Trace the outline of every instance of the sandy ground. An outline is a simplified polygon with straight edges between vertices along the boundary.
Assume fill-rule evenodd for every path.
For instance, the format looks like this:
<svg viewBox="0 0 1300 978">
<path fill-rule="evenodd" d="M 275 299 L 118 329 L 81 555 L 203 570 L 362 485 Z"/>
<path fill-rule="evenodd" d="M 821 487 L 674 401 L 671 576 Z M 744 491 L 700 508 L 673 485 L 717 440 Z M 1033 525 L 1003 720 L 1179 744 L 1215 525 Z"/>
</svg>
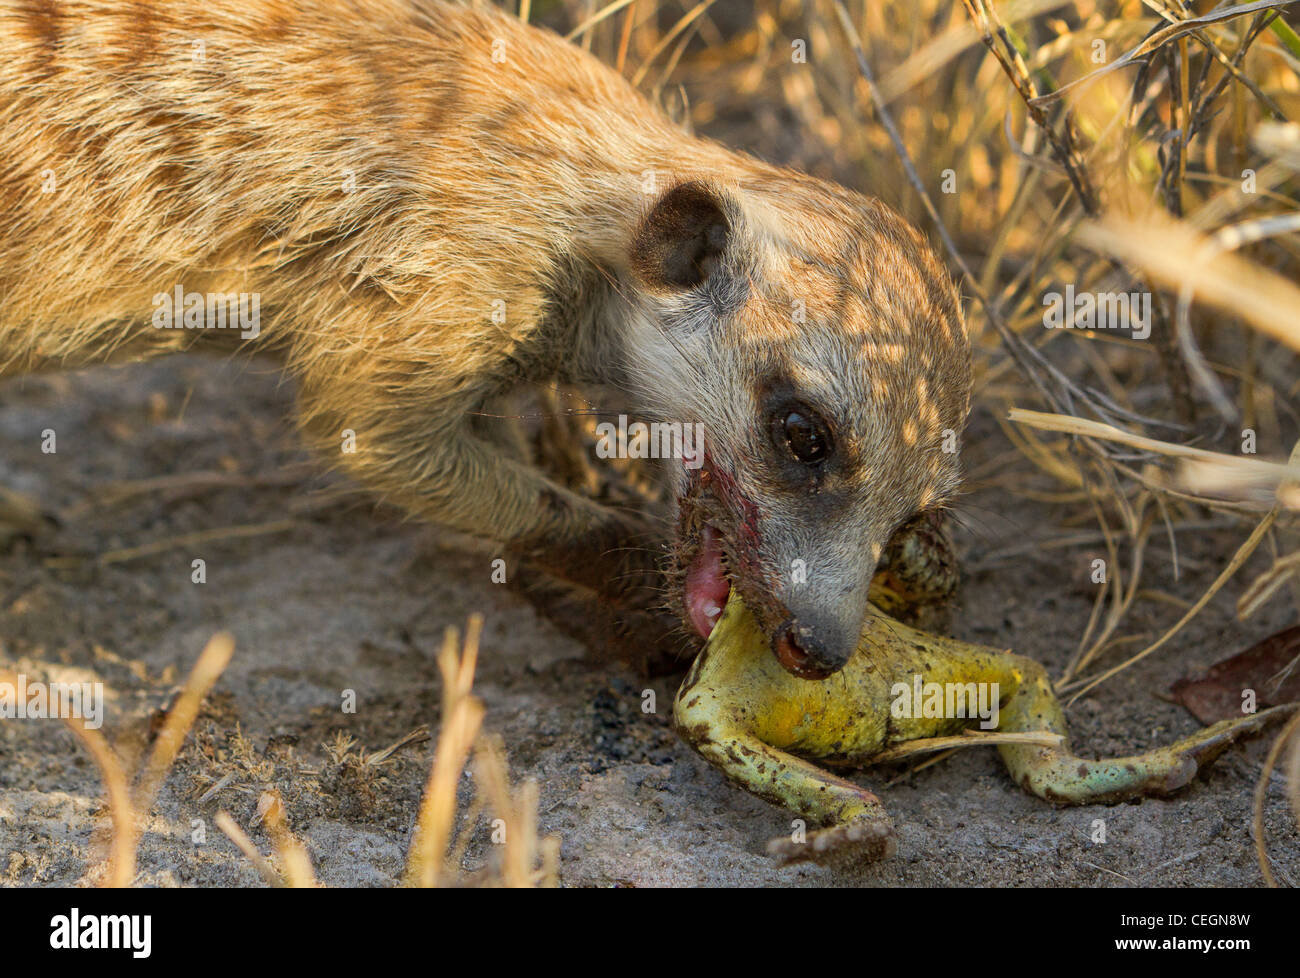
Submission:
<svg viewBox="0 0 1300 978">
<path fill-rule="evenodd" d="M 0 383 L 0 484 L 30 492 L 62 517 L 62 525 L 0 553 L 0 664 L 40 679 L 101 680 L 110 691 L 106 731 L 126 756 L 139 755 L 153 714 L 165 705 L 207 639 L 220 628 L 234 632 L 238 649 L 163 791 L 141 848 L 139 883 L 163 886 L 259 885 L 259 876 L 211 822 L 221 807 L 249 826 L 261 790 L 277 786 L 322 880 L 330 885 L 387 886 L 398 880 L 431 753 L 430 742 L 405 748 L 373 775 L 326 748 L 342 733 L 372 752 L 439 718 L 435 656 L 444 628 L 480 610 L 487 618 L 477 689 L 487 706 L 487 727 L 504 738 L 514 773 L 540 782 L 540 828 L 562 838 L 561 877 L 567 885 L 1259 885 L 1249 817 L 1265 743 L 1236 748 L 1176 800 L 1059 810 L 1016 789 L 991 749 L 970 750 L 912 775 L 895 768 L 864 773 L 894 816 L 901 836 L 897 859 L 851 872 L 773 866 L 762 852 L 765 839 L 788 831 L 788 816 L 735 790 L 674 737 L 667 720 L 677 677 L 647 683 L 622 666 L 592 662 L 517 595 L 490 580 L 492 548 L 401 519 L 359 498 L 320 491 L 332 481 L 306 459 L 288 423 L 291 389 L 267 363 L 184 357 L 156 363 Z M 978 487 L 965 507 L 970 528 L 957 533 L 968 574 L 952 624 L 959 637 L 1018 650 L 1059 668 L 1077 642 L 1093 597 L 1087 569 L 1101 544 L 1052 549 L 1038 544 L 1062 535 L 1059 511 Z M 0 721 L 0 881 L 8 885 L 69 885 L 92 880 L 100 864 L 101 788 L 94 766 L 60 725 L 34 721 Z M 1197 723 L 1180 708 L 1156 697 L 1171 684 L 1285 625 L 1280 610 L 1243 626 L 1232 619 L 1231 595 L 1214 603 L 1175 645 L 1105 685 L 1068 714 L 1081 753 L 1120 754 L 1189 734 Z M 1153 543 L 1147 584 L 1189 599 L 1199 593 L 1241 537 L 1234 533 L 1180 535 L 1183 580 L 1171 581 L 1166 543 Z M 1265 823 L 1278 875 L 1300 881 L 1300 839 L 1276 781 L 1270 788 Z M 114 501 L 103 490 L 115 482 L 224 471 L 238 484 L 223 488 L 157 489 Z M 973 471 L 1008 448 L 990 417 L 977 413 L 966 459 Z M 99 556 L 202 531 L 215 537 L 104 565 Z M 1129 625 L 1156 634 L 1180 613 L 1173 605 L 1145 600 Z M 487 865 L 495 850 L 481 824 L 465 857 L 467 871 Z M 291 528 L 237 539 L 228 530 L 288 519 Z M 40 432 L 56 430 L 58 454 L 41 454 Z M 207 584 L 191 583 L 191 560 L 206 560 Z M 644 688 L 657 691 L 658 712 L 641 712 Z M 357 692 L 356 714 L 339 709 L 344 688 Z M 1096 819 L 1105 820 L 1106 842 L 1091 839 Z"/>
</svg>

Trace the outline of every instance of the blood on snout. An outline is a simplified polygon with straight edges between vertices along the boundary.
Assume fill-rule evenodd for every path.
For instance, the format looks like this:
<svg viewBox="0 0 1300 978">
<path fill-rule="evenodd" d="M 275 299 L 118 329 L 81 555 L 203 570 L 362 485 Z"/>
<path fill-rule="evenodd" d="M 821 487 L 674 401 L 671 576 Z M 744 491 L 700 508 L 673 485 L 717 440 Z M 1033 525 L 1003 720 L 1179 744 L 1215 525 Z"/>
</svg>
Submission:
<svg viewBox="0 0 1300 978">
<path fill-rule="evenodd" d="M 774 642 L 773 649 L 778 661 L 786 670 L 796 677 L 811 680 L 822 680 L 833 674 L 835 670 L 819 667 L 812 658 L 799 644 L 790 627 L 785 627 L 780 632 Z"/>
</svg>

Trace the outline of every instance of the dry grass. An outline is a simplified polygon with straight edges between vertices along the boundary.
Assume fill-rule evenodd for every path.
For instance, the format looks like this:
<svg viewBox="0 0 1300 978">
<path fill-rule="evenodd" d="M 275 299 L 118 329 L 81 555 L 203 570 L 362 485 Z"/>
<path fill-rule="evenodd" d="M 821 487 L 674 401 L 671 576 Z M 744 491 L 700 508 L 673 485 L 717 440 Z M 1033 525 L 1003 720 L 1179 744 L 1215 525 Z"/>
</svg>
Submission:
<svg viewBox="0 0 1300 978">
<path fill-rule="evenodd" d="M 557 886 L 559 841 L 556 837 L 537 838 L 537 786 L 533 781 L 512 788 L 502 748 L 495 739 L 481 735 L 483 705 L 471 692 L 483 619 L 473 617 L 463 644 L 456 630 L 448 628 L 438 660 L 444 683 L 441 731 L 404 877 L 405 886 Z M 75 717 L 63 721 L 92 756 L 106 788 L 111 825 L 108 857 L 98 873 L 102 886 L 129 887 L 136 879 L 136 856 L 144 820 L 150 814 L 158 790 L 167 777 L 208 695 L 234 654 L 234 639 L 222 632 L 209 641 L 167 714 L 132 788 L 122 760 L 101 733 Z M 272 788 L 259 795 L 256 817 L 271 839 L 274 855 L 268 858 L 229 812 L 219 811 L 213 820 L 271 887 L 317 887 L 309 852 L 289 827 L 289 815 L 278 792 Z M 494 814 L 493 835 L 500 857 L 495 865 L 469 876 L 460 869 L 468 839 L 485 810 Z M 479 792 L 456 834 L 459 807 L 456 793 L 472 749 L 477 751 L 474 773 Z M 423 739 L 420 732 L 367 759 L 376 764 L 405 744 Z M 0 683 L 17 685 L 19 677 L 0 669 Z"/>
<path fill-rule="evenodd" d="M 68 716 L 62 721 L 91 755 L 104 783 L 112 826 L 108 860 L 102 874 L 103 885 L 114 887 L 130 886 L 135 877 L 136 853 L 140 838 L 142 818 L 149 813 L 158 789 L 173 764 L 206 696 L 228 663 L 235 647 L 229 634 L 222 633 L 213 637 L 199 657 L 179 696 L 168 713 L 132 789 L 121 759 L 100 731 L 89 727 L 84 719 Z M 19 678 L 11 672 L 0 670 L 0 683 L 16 687 Z"/>
</svg>

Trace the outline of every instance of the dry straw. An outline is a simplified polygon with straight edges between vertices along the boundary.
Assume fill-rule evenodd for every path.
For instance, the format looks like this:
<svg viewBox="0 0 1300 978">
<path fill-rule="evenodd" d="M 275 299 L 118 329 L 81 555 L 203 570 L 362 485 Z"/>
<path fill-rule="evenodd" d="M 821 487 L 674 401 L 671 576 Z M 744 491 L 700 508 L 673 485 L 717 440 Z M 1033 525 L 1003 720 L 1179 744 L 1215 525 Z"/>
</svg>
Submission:
<svg viewBox="0 0 1300 978">
<path fill-rule="evenodd" d="M 558 885 L 558 839 L 538 839 L 536 812 L 538 793 L 533 781 L 512 788 L 503 750 L 497 741 L 480 736 L 484 706 L 471 692 L 482 627 L 481 616 L 473 616 L 463 645 L 455 629 L 448 629 L 438 660 L 444 681 L 442 727 L 404 878 L 407 885 Z M 233 638 L 221 632 L 207 644 L 171 706 L 132 790 L 122 762 L 105 737 L 77 717 L 63 720 L 96 763 L 105 786 L 111 823 L 111 841 L 101 883 L 114 888 L 133 884 L 142 820 L 150 814 L 157 794 L 181 752 L 205 699 L 230 661 L 234 650 Z M 293 834 L 281 795 L 273 789 L 260 794 L 254 818 L 266 828 L 274 850 L 274 861 L 266 857 L 229 812 L 219 811 L 213 820 L 270 886 L 299 888 L 318 886 L 307 847 Z M 496 863 L 470 877 L 460 869 L 467 842 L 485 808 L 500 819 L 495 834 L 500 841 Z M 471 751 L 476 751 L 475 776 L 481 795 L 470 808 L 457 840 L 455 829 L 459 808 L 457 793 Z M 421 728 L 387 749 L 365 757 L 368 763 L 380 763 L 398 749 L 425 737 Z M 0 682 L 17 688 L 18 676 L 0 669 Z"/>
</svg>

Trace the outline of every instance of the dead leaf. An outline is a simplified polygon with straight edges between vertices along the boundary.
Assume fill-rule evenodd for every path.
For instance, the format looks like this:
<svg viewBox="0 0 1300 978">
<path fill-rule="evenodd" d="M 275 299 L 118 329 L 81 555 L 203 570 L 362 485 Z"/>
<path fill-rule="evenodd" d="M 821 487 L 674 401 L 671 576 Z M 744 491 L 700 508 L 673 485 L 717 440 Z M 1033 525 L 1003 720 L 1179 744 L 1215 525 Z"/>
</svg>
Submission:
<svg viewBox="0 0 1300 978">
<path fill-rule="evenodd" d="M 1295 663 L 1300 654 L 1300 625 L 1274 634 L 1240 653 L 1215 664 L 1200 679 L 1182 679 L 1171 685 L 1173 700 L 1184 706 L 1202 723 L 1208 724 L 1242 715 L 1243 693 L 1247 689 L 1255 691 L 1258 709 L 1300 700 L 1300 666 Z"/>
</svg>

